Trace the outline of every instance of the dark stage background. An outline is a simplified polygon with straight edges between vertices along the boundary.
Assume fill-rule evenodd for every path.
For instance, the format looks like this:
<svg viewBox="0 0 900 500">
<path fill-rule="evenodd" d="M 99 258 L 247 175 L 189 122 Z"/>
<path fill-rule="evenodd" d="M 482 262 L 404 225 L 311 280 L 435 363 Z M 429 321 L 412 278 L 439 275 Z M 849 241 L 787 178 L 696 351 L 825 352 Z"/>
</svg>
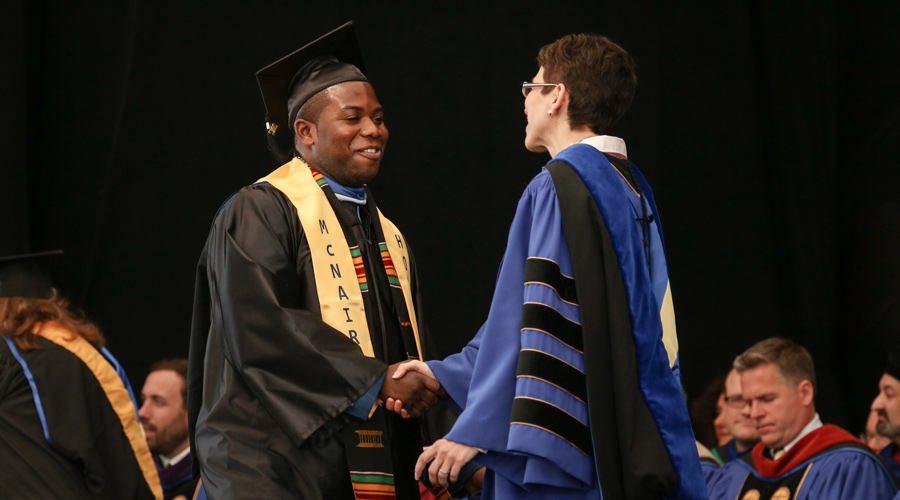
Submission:
<svg viewBox="0 0 900 500">
<path fill-rule="evenodd" d="M 594 31 L 618 41 L 637 58 L 640 85 L 635 104 L 616 132 L 627 139 L 630 155 L 653 184 L 666 231 L 686 390 L 696 396 L 710 377 L 726 371 L 732 358 L 755 341 L 774 335 L 790 336 L 807 346 L 815 357 L 820 380 L 819 409 L 824 419 L 860 430 L 890 347 L 898 338 L 900 203 L 895 185 L 900 178 L 894 150 L 900 136 L 898 2 L 829 1 L 761 2 L 707 0 L 694 2 L 350 2 L 346 1 L 76 2 L 8 0 L 0 17 L 1 114 L 0 255 L 63 247 L 67 254 L 56 270 L 61 290 L 99 323 L 138 388 L 153 360 L 187 353 L 195 265 L 217 207 L 234 191 L 277 167 L 265 147 L 263 109 L 253 72 L 350 18 L 355 20 L 372 82 L 386 111 L 392 139 L 381 173 L 371 185 L 383 209 L 406 232 L 421 265 L 428 318 L 445 354 L 458 349 L 474 334 L 486 314 L 509 223 L 523 187 L 549 157 L 526 152 L 522 144 L 525 122 L 519 84 L 534 75 L 539 47 L 569 32 Z"/>
</svg>

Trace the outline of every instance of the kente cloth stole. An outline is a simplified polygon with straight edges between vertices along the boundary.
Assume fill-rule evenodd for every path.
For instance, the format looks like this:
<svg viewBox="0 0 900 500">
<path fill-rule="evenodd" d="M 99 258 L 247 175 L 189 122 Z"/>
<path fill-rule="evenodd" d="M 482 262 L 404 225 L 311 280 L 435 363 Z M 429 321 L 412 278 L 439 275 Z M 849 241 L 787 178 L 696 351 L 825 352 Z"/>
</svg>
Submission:
<svg viewBox="0 0 900 500">
<path fill-rule="evenodd" d="M 392 500 L 396 498 L 395 480 L 391 455 L 391 434 L 384 431 L 388 428 L 386 410 L 378 406 L 374 412 L 365 422 L 353 417 L 341 433 L 343 441 L 354 495 L 357 500 Z"/>
<path fill-rule="evenodd" d="M 356 500 L 392 500 L 397 498 L 391 456 L 391 440 L 397 436 L 386 432 L 389 412 L 382 407 L 376 407 L 375 412 L 365 421 L 352 418 L 341 434 L 343 441 L 350 473 L 352 486 Z M 453 500 L 447 489 L 439 485 L 425 484 L 436 500 Z M 409 475 L 409 470 L 400 473 Z"/>
<path fill-rule="evenodd" d="M 345 234 L 331 204 L 339 202 L 324 177 L 298 157 L 258 181 L 268 183 L 286 195 L 296 208 L 300 222 L 309 243 L 321 313 L 323 321 L 357 343 L 366 356 L 375 357 L 368 325 L 362 295 L 370 290 L 360 249 L 350 234 Z M 380 243 L 382 262 L 393 294 L 395 311 L 399 321 L 404 344 L 410 357 L 422 359 L 422 355 L 410 283 L 410 261 L 405 240 L 399 230 L 378 210 L 372 217 Z"/>
<path fill-rule="evenodd" d="M 301 159 L 296 158 L 258 181 L 268 183 L 286 195 L 295 207 L 310 248 L 322 320 L 357 343 L 365 356 L 375 357 L 362 294 L 370 292 L 361 250 L 352 233 L 345 233 L 335 212 L 340 202 L 324 177 Z M 386 410 L 379 406 L 366 421 L 353 418 L 341 433 L 346 453 L 354 494 L 357 499 L 383 500 L 396 499 L 396 491 Z M 389 283 L 405 350 L 410 358 L 423 359 L 410 283 L 410 260 L 405 240 L 394 224 L 377 210 L 370 213 L 379 243 L 381 261 Z"/>
</svg>

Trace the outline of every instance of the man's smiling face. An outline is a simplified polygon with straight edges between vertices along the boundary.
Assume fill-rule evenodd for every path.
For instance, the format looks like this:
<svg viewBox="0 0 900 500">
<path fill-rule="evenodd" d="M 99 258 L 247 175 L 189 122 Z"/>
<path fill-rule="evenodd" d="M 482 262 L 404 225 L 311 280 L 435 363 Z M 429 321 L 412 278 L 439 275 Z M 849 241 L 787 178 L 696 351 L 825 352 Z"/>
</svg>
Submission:
<svg viewBox="0 0 900 500">
<path fill-rule="evenodd" d="M 322 110 L 316 123 L 312 125 L 311 136 L 304 142 L 310 148 L 304 159 L 314 168 L 326 176 L 346 186 L 358 187 L 372 180 L 377 174 L 389 134 L 384 122 L 383 110 L 371 85 L 366 82 L 344 82 L 326 89 L 331 100 Z"/>
</svg>

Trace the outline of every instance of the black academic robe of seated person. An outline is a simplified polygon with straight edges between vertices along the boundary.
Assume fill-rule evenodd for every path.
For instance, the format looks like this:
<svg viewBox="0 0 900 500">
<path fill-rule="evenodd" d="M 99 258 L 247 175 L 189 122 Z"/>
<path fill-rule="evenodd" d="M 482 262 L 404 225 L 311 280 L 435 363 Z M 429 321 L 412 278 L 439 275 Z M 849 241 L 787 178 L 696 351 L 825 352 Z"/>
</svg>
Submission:
<svg viewBox="0 0 900 500">
<path fill-rule="evenodd" d="M 216 216 L 198 266 L 191 346 L 188 405 L 193 451 L 208 497 L 219 499 L 267 498 L 354 499 L 341 431 L 354 418 L 343 412 L 383 377 L 388 364 L 406 359 L 388 283 L 369 214 L 377 213 L 371 193 L 360 214 L 365 223 L 329 190 L 325 191 L 346 235 L 350 230 L 360 247 L 371 289 L 364 296 L 366 316 L 376 357 L 365 357 L 355 342 L 322 321 L 309 245 L 293 203 L 282 192 L 267 183 L 244 187 L 225 203 Z M 418 499 L 418 487 L 412 478 L 415 461 L 422 448 L 416 419 L 404 420 L 389 413 L 388 426 L 398 499 Z M 420 325 L 422 344 L 428 345 L 423 329 Z M 411 281 L 415 285 L 414 264 Z"/>
<path fill-rule="evenodd" d="M 134 499 L 143 500 L 163 498 L 155 467 L 138 421 L 137 411 L 125 379 L 121 379 L 107 359 L 80 337 L 74 339 L 75 351 L 42 337 L 35 339 L 39 349 L 27 350 L 21 348 L 8 336 L 0 334 L 0 498 L 22 500 Z"/>
</svg>

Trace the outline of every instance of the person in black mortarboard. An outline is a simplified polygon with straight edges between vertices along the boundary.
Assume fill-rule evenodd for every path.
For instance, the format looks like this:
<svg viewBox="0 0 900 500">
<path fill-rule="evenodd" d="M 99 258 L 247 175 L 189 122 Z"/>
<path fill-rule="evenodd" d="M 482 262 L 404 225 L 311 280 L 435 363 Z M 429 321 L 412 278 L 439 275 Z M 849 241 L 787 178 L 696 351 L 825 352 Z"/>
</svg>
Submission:
<svg viewBox="0 0 900 500">
<path fill-rule="evenodd" d="M 95 325 L 69 309 L 68 304 L 52 286 L 44 261 L 62 251 L 40 253 L 0 258 L 0 430 L 0 497 L 20 499 L 95 499 L 101 498 L 163 499 L 162 491 L 154 464 L 138 420 L 137 407 L 129 382 L 120 365 L 104 347 L 104 337 Z"/>
<path fill-rule="evenodd" d="M 417 305 L 415 264 L 405 238 L 379 210 L 366 184 L 378 173 L 388 137 L 381 106 L 365 74 L 352 24 L 347 23 L 256 73 L 266 107 L 270 148 L 282 167 L 230 197 L 217 213 L 198 267 L 188 380 L 188 414 L 195 463 L 210 498 L 347 499 L 357 497 L 419 499 L 419 487 L 411 474 L 422 445 L 419 418 L 405 420 L 376 405 L 388 397 L 401 399 L 415 417 L 437 402 L 438 382 L 421 375 L 392 380 L 396 362 L 423 357 L 427 341 Z"/>
</svg>

